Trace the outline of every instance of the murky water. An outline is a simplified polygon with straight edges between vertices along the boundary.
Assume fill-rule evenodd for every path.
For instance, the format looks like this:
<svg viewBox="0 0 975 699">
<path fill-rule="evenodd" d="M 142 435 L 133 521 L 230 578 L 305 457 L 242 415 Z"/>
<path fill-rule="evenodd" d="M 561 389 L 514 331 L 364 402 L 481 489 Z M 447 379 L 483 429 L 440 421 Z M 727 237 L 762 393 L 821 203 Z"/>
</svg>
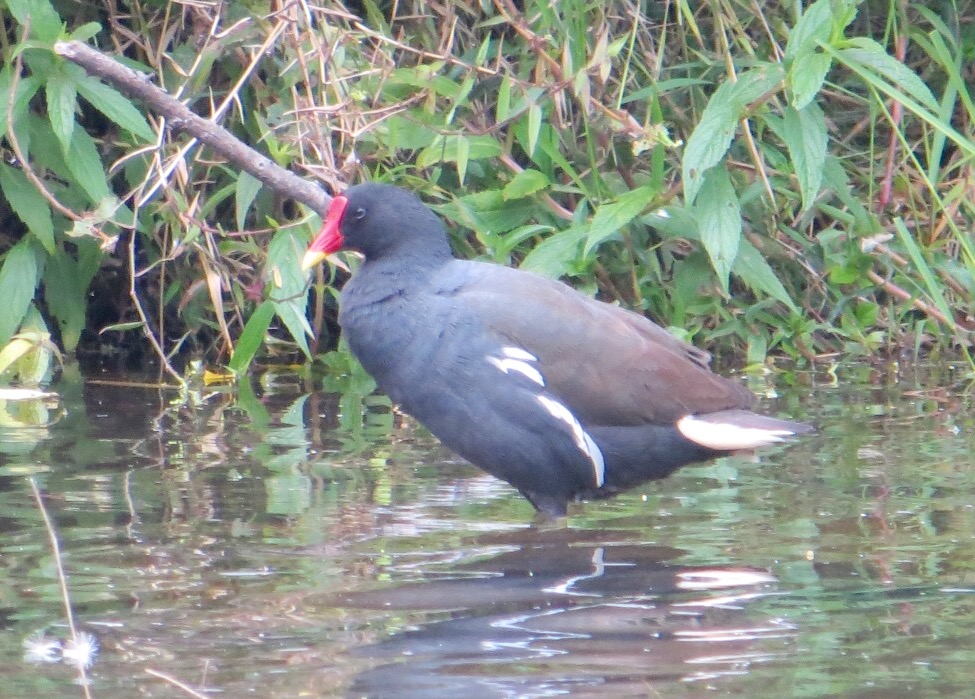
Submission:
<svg viewBox="0 0 975 699">
<path fill-rule="evenodd" d="M 767 407 L 818 424 L 819 434 L 753 462 L 740 457 L 694 468 L 611 501 L 580 506 L 566 523 L 534 525 L 530 506 L 508 488 L 458 460 L 377 397 L 362 395 L 369 383 L 358 375 L 325 383 L 345 394 L 315 393 L 301 376 L 267 373 L 240 394 L 200 391 L 189 396 L 67 378 L 56 387 L 62 399 L 47 406 L 0 406 L 0 697 L 81 697 L 76 671 L 53 650 L 48 662 L 25 657 L 25 641 L 64 640 L 68 634 L 52 548 L 27 478 L 34 476 L 59 536 L 75 620 L 101 647 L 89 672 L 91 697 L 192 697 L 177 681 L 211 697 L 699 697 L 704 696 L 901 698 L 971 696 L 975 645 L 975 421 L 967 385 L 942 374 L 846 368 L 830 373 L 781 376 Z"/>
</svg>

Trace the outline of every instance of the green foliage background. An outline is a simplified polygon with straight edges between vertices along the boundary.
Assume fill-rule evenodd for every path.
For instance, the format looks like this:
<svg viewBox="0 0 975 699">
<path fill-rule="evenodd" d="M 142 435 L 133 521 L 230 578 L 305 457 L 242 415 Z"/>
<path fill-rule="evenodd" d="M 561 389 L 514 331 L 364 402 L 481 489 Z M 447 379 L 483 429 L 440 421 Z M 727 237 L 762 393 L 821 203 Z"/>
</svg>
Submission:
<svg viewBox="0 0 975 699">
<path fill-rule="evenodd" d="M 0 348 L 0 370 L 27 382 L 43 379 L 53 346 L 87 357 L 157 358 L 181 376 L 191 358 L 243 372 L 254 358 L 301 359 L 336 345 L 334 269 L 309 288 L 297 267 L 301 253 L 320 221 L 279 197 L 121 94 L 52 52 L 57 39 L 83 39 L 139 70 L 285 167 L 335 190 L 368 177 L 415 189 L 453 224 L 457 252 L 560 277 L 598 296 L 640 310 L 703 346 L 740 352 L 753 364 L 779 352 L 799 358 L 970 350 L 975 252 L 972 240 L 975 6 L 967 1 L 927 3 L 823 0 L 814 3 L 539 1 L 305 3 L 231 2 L 210 3 L 0 0 L 4 24 L 0 86 L 4 107 L 0 167 Z"/>
</svg>

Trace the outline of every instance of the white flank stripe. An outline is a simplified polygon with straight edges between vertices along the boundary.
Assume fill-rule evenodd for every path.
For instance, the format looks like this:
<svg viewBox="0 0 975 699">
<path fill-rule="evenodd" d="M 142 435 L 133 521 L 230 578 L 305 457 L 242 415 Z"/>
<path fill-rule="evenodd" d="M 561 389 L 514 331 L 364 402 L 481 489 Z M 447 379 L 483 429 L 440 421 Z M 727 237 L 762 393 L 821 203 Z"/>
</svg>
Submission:
<svg viewBox="0 0 975 699">
<path fill-rule="evenodd" d="M 517 372 L 525 376 L 540 386 L 545 386 L 544 378 L 540 372 L 534 367 L 521 360 L 509 358 L 501 359 L 488 356 L 487 361 L 508 375 L 513 371 Z"/>
<path fill-rule="evenodd" d="M 526 361 L 537 361 L 538 358 L 527 351 L 517 347 L 507 346 L 502 348 L 501 352 L 504 357 Z"/>
<path fill-rule="evenodd" d="M 684 437 L 693 442 L 710 449 L 731 451 L 752 449 L 784 441 L 788 437 L 793 436 L 794 432 L 783 429 L 765 429 L 741 427 L 733 424 L 712 422 L 698 419 L 691 414 L 677 421 L 676 427 Z"/>
<path fill-rule="evenodd" d="M 577 447 L 588 457 L 593 466 L 596 487 L 603 487 L 605 480 L 605 465 L 604 458 L 598 446 L 565 405 L 545 395 L 540 395 L 536 398 L 555 418 L 566 423 L 570 428 Z"/>
</svg>

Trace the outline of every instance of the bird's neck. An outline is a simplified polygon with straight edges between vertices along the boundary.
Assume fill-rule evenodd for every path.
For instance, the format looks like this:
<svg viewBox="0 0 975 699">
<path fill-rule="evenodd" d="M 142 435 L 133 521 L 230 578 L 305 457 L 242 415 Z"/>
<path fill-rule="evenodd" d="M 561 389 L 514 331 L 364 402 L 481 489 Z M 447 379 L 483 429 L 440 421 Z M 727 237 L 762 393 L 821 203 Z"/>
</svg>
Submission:
<svg viewBox="0 0 975 699">
<path fill-rule="evenodd" d="M 406 287 L 424 284 L 429 276 L 454 259 L 450 249 L 445 240 L 443 246 L 418 248 L 402 248 L 377 256 L 367 256 L 357 275 L 373 276 L 384 279 L 388 283 L 395 282 L 397 286 Z"/>
</svg>

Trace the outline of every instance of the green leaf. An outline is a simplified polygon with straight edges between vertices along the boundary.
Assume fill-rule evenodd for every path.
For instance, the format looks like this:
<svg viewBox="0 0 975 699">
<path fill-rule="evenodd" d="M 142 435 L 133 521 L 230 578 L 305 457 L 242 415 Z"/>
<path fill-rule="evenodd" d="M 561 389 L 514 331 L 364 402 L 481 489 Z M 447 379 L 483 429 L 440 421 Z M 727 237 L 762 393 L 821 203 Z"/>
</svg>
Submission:
<svg viewBox="0 0 975 699">
<path fill-rule="evenodd" d="M 491 47 L 492 39 L 491 35 L 489 33 L 482 42 L 475 57 L 474 65 L 479 66 L 484 65 L 487 61 L 488 53 Z"/>
<path fill-rule="evenodd" d="M 0 187 L 11 207 L 28 229 L 41 243 L 49 253 L 54 254 L 55 248 L 53 222 L 49 204 L 22 172 L 4 163 L 0 163 Z"/>
<path fill-rule="evenodd" d="M 567 273 L 570 263 L 578 257 L 580 244 L 586 237 L 588 233 L 588 226 L 574 226 L 556 233 L 538 245 L 525 257 L 520 266 L 521 269 L 534 272 L 548 277 L 557 278 Z"/>
<path fill-rule="evenodd" d="M 744 116 L 745 111 L 757 100 L 780 87 L 785 77 L 784 67 L 778 63 L 770 64 L 762 64 L 739 74 L 737 81 L 731 84 L 731 93 L 730 98 L 736 110 L 740 116 Z"/>
<path fill-rule="evenodd" d="M 10 339 L 20 326 L 31 304 L 38 281 L 39 273 L 36 256 L 28 240 L 23 240 L 8 251 L 0 268 L 0 298 L 3 302 L 0 306 L 0 346 L 6 345 Z"/>
<path fill-rule="evenodd" d="M 903 246 L 907 251 L 914 265 L 921 277 L 929 297 L 933 300 L 939 311 L 949 320 L 951 329 L 954 329 L 954 315 L 951 310 L 942 290 L 944 286 L 935 279 L 935 274 L 931 269 L 922 251 L 900 217 L 894 220 L 897 236 Z"/>
<path fill-rule="evenodd" d="M 406 86 L 423 90 L 428 90 L 451 99 L 458 94 L 459 88 L 458 84 L 450 79 L 437 73 L 444 67 L 442 62 L 395 69 L 391 72 L 386 80 L 387 84 L 396 88 Z M 396 94 L 406 95 L 402 90 L 396 90 Z"/>
<path fill-rule="evenodd" d="M 697 213 L 701 240 L 716 272 L 723 291 L 728 292 L 729 275 L 736 259 L 741 239 L 742 225 L 740 206 L 728 173 L 724 167 L 715 167 L 708 171 L 701 188 L 701 197 L 697 207 Z"/>
<path fill-rule="evenodd" d="M 456 141 L 456 147 L 457 155 L 456 164 L 459 184 L 463 185 L 465 179 L 470 153 L 470 142 L 468 138 L 462 135 L 453 136 Z"/>
<path fill-rule="evenodd" d="M 497 98 L 495 110 L 496 110 L 495 117 L 496 122 L 500 123 L 506 121 L 511 113 L 511 97 L 512 81 L 509 74 L 505 73 L 500 85 Z"/>
<path fill-rule="evenodd" d="M 307 238 L 294 229 L 279 230 L 274 236 L 268 248 L 268 266 L 271 273 L 271 285 L 270 296 L 274 305 L 274 311 L 308 359 L 312 359 L 308 339 L 313 333 L 306 316 L 308 288 L 306 275 L 301 269 L 299 262 L 307 245 Z"/>
<path fill-rule="evenodd" d="M 65 153 L 69 154 L 75 123 L 76 93 L 74 82 L 65 71 L 55 71 L 50 76 L 45 85 L 45 90 L 47 99 L 48 115 L 53 129 Z"/>
<path fill-rule="evenodd" d="M 688 140 L 683 154 L 683 182 L 687 206 L 693 203 L 701 187 L 707 171 L 721 160 L 729 148 L 737 123 L 751 103 L 775 88 L 783 80 L 784 72 L 779 64 L 770 64 L 741 73 L 736 82 L 726 81 L 712 95 L 697 125 Z"/>
<path fill-rule="evenodd" d="M 849 40 L 847 47 L 838 51 L 844 60 L 862 66 L 883 77 L 891 85 L 901 90 L 936 114 L 939 110 L 938 102 L 924 81 L 910 68 L 887 53 L 879 43 L 867 37 L 857 37 Z"/>
<path fill-rule="evenodd" d="M 420 167 L 428 167 L 440 162 L 458 162 L 460 155 L 459 138 L 438 135 L 431 144 L 417 156 L 416 164 Z M 466 141 L 466 150 L 464 154 L 465 160 L 477 160 L 495 157 L 502 153 L 501 144 L 495 139 L 489 136 L 468 136 L 463 137 Z"/>
<path fill-rule="evenodd" d="M 569 176 L 574 184 L 582 191 L 587 191 L 589 184 L 585 182 L 573 164 L 566 157 L 561 150 L 562 146 L 553 126 L 547 125 L 543 130 L 543 135 L 551 135 L 551 138 L 545 137 L 540 138 L 539 146 L 542 153 L 536 153 L 533 160 L 542 167 L 542 171 L 552 172 L 551 167 L 553 163 L 565 174 Z M 541 166 L 544 161 L 545 166 Z"/>
<path fill-rule="evenodd" d="M 22 386 L 39 386 L 49 375 L 49 371 L 52 359 L 57 351 L 50 339 L 50 335 L 39 312 L 32 306 L 31 313 L 36 321 L 42 328 L 19 333 L 20 336 L 29 338 L 34 345 L 32 350 L 21 357 L 16 364 L 16 373 L 18 380 Z M 25 325 L 30 324 L 30 319 L 25 321 Z"/>
<path fill-rule="evenodd" d="M 832 32 L 833 20 L 831 5 L 831 0 L 817 0 L 806 9 L 790 32 L 785 51 L 785 59 L 788 61 L 817 48 L 819 42 L 827 42 Z"/>
<path fill-rule="evenodd" d="M 542 173 L 533 169 L 526 169 L 519 173 L 506 185 L 502 191 L 503 199 L 508 200 L 519 199 L 527 197 L 550 186 L 550 180 Z"/>
<path fill-rule="evenodd" d="M 610 203 L 599 206 L 596 210 L 591 222 L 583 256 L 587 258 L 593 249 L 643 212 L 658 192 L 650 186 L 644 186 L 624 193 Z"/>
<path fill-rule="evenodd" d="M 87 291 L 99 270 L 103 261 L 106 257 L 106 253 L 97 241 L 89 238 L 82 240 L 76 241 L 78 278 L 82 289 Z"/>
<path fill-rule="evenodd" d="M 809 103 L 801 112 L 789 106 L 785 109 L 783 121 L 783 136 L 791 157 L 795 173 L 799 182 L 802 198 L 804 211 L 810 208 L 819 192 L 823 178 L 827 149 L 827 129 L 824 114 L 815 103 Z"/>
<path fill-rule="evenodd" d="M 537 146 L 542 124 L 542 109 L 537 103 L 533 102 L 529 107 L 528 112 L 528 132 L 527 136 L 529 157 L 533 157 Z"/>
<path fill-rule="evenodd" d="M 88 102 L 105 116 L 120 127 L 146 142 L 154 139 L 154 133 L 143 115 L 127 98 L 114 89 L 89 76 L 84 76 L 76 81 L 76 89 Z"/>
<path fill-rule="evenodd" d="M 30 25 L 32 37 L 46 43 L 52 43 L 59 38 L 62 30 L 62 23 L 60 18 L 53 6 L 48 0 L 6 0 L 6 5 L 18 23 L 22 26 Z"/>
<path fill-rule="evenodd" d="M 710 81 L 699 78 L 673 78 L 675 79 L 663 80 L 634 92 L 626 95 L 620 102 L 621 105 L 634 101 L 643 100 L 649 97 L 655 98 L 670 91 L 683 88 L 710 84 Z"/>
<path fill-rule="evenodd" d="M 489 247 L 494 254 L 495 261 L 502 262 L 506 262 L 508 257 L 514 248 L 530 237 L 550 233 L 556 230 L 553 226 L 541 224 L 528 224 L 514 229 L 510 231 L 502 236 L 497 236 L 493 242 Z"/>
<path fill-rule="evenodd" d="M 123 332 L 142 328 L 146 325 L 141 321 L 132 321 L 113 324 L 103 327 L 98 333 L 101 334 L 108 332 Z"/>
<path fill-rule="evenodd" d="M 855 285 L 862 286 L 861 282 L 864 278 L 863 270 L 859 265 L 852 263 L 842 265 L 831 268 L 828 273 L 829 282 L 834 285 Z"/>
<path fill-rule="evenodd" d="M 831 39 L 834 43 L 843 36 L 846 29 L 850 26 L 857 16 L 858 12 L 857 4 L 858 6 L 862 0 L 831 0 L 833 16 L 833 27 Z"/>
<path fill-rule="evenodd" d="M 72 179 L 66 161 L 66 155 L 48 120 L 35 115 L 30 120 L 30 136 L 31 152 L 28 159 L 31 164 L 31 170 L 35 173 L 42 173 L 49 187 L 53 184 L 53 189 L 57 189 L 59 179 Z"/>
<path fill-rule="evenodd" d="M 536 204 L 530 199 L 505 200 L 501 190 L 489 190 L 458 198 L 446 204 L 434 207 L 438 212 L 480 233 L 489 233 L 494 234 L 506 232 L 522 225 L 536 213 Z"/>
<path fill-rule="evenodd" d="M 462 82 L 457 93 L 452 100 L 452 104 L 444 119 L 444 124 L 449 125 L 453 123 L 457 110 L 468 106 L 468 98 L 476 83 L 475 73 L 471 72 Z M 483 62 L 480 56 L 485 55 L 490 45 L 490 36 L 483 41 L 475 59 L 474 65 L 482 65 Z"/>
<path fill-rule="evenodd" d="M 729 148 L 738 120 L 738 113 L 731 99 L 733 83 L 725 82 L 715 91 L 703 113 L 701 119 L 688 139 L 684 152 L 682 165 L 685 202 L 689 207 L 694 202 L 709 169 L 721 160 Z"/>
<path fill-rule="evenodd" d="M 243 230 L 247 213 L 260 190 L 263 185 L 262 182 L 248 173 L 242 171 L 239 175 L 236 184 L 235 200 L 236 208 L 236 222 L 239 230 Z"/>
<path fill-rule="evenodd" d="M 244 374 L 253 360 L 258 350 L 262 345 L 266 334 L 275 313 L 274 303 L 270 301 L 263 301 L 255 310 L 247 321 L 234 349 L 227 367 L 239 375 Z"/>
<path fill-rule="evenodd" d="M 975 145 L 970 138 L 953 127 L 951 123 L 942 116 L 943 109 L 939 107 L 936 111 L 922 105 L 899 85 L 892 83 L 843 51 L 837 51 L 826 45 L 824 49 L 830 52 L 834 60 L 842 63 L 870 86 L 886 96 L 903 104 L 906 110 L 931 126 L 938 132 L 957 146 L 960 151 L 969 156 L 975 156 Z"/>
<path fill-rule="evenodd" d="M 89 134 L 82 127 L 74 130 L 68 157 L 64 158 L 68 169 L 78 184 L 87 194 L 92 204 L 98 205 L 111 195 L 105 172 L 97 147 Z"/>
<path fill-rule="evenodd" d="M 768 351 L 768 341 L 766 335 L 760 332 L 748 332 L 748 339 L 746 353 L 746 365 L 751 366 L 756 366 L 764 364 Z"/>
<path fill-rule="evenodd" d="M 25 155 L 29 157 L 31 141 L 30 135 L 33 122 L 38 118 L 30 110 L 30 105 L 32 100 L 41 86 L 40 80 L 34 75 L 22 77 L 17 84 L 13 98 L 11 102 L 11 69 L 9 65 L 0 69 L 0 121 L 4 126 L 0 127 L 0 132 L 6 128 L 7 110 L 12 110 L 11 116 L 15 134 Z"/>
<path fill-rule="evenodd" d="M 36 350 L 37 344 L 26 338 L 14 337 L 0 349 L 0 374 L 2 374 L 12 367 L 29 353 Z"/>
<path fill-rule="evenodd" d="M 415 111 L 400 115 L 395 115 L 384 121 L 386 132 L 377 131 L 363 134 L 362 138 L 366 140 L 371 138 L 373 142 L 381 143 L 392 149 L 418 150 L 429 146 L 438 135 L 434 129 L 422 122 L 423 116 Z"/>
<path fill-rule="evenodd" d="M 92 38 L 102 31 L 102 27 L 100 23 L 96 22 L 89 22 L 76 29 L 70 33 L 69 38 L 74 41 L 85 42 Z"/>
<path fill-rule="evenodd" d="M 660 208 L 640 218 L 644 224 L 652 227 L 665 238 L 676 239 L 700 240 L 700 235 L 698 229 L 698 221 L 691 209 L 677 204 L 672 204 Z"/>
<path fill-rule="evenodd" d="M 48 259 L 43 276 L 44 298 L 49 312 L 53 314 L 59 324 L 62 343 L 65 350 L 72 353 L 80 340 L 80 335 L 86 325 L 87 299 L 87 287 L 78 263 L 71 259 L 63 250 Z"/>
<path fill-rule="evenodd" d="M 862 232 L 867 231 L 874 232 L 878 226 L 868 209 L 864 206 L 864 202 L 855 194 L 844 167 L 840 159 L 835 156 L 828 156 L 825 162 L 823 172 L 823 183 L 838 198 L 854 217 L 855 225 L 854 230 Z"/>
<path fill-rule="evenodd" d="M 373 0 L 363 0 L 363 5 L 366 11 L 366 16 L 371 27 L 382 35 L 390 35 L 390 29 L 387 23 L 383 12 Z"/>
<path fill-rule="evenodd" d="M 932 32 L 927 36 L 928 42 L 921 39 L 916 40 L 942 69 L 949 82 L 941 95 L 941 109 L 937 117 L 946 122 L 950 122 L 958 98 L 962 102 L 968 114 L 975 114 L 974 96 L 965 80 L 962 67 L 965 61 L 964 51 L 957 51 L 956 47 L 949 48 L 944 37 L 951 37 L 952 33 L 938 17 L 925 8 L 922 12 L 927 20 L 937 27 L 942 27 L 938 33 Z M 940 180 L 944 149 L 948 135 L 939 129 L 931 138 L 931 145 L 927 147 L 928 179 L 934 182 Z"/>
<path fill-rule="evenodd" d="M 805 53 L 791 64 L 789 71 L 789 82 L 792 94 L 792 106 L 796 109 L 802 109 L 814 99 L 820 90 L 832 65 L 832 58 L 827 54 L 819 52 Z"/>
<path fill-rule="evenodd" d="M 733 266 L 732 271 L 741 281 L 754 291 L 764 293 L 786 305 L 792 312 L 799 313 L 800 311 L 771 267 L 762 255 L 746 237 L 741 237 L 736 258 Z"/>
<path fill-rule="evenodd" d="M 0 351 L 0 374 L 6 373 L 8 378 L 14 378 L 22 388 L 29 386 L 37 386 L 47 377 L 51 362 L 57 350 L 50 339 L 50 334 L 43 319 L 32 305 L 24 321 L 21 332 L 17 333 Z"/>
<path fill-rule="evenodd" d="M 260 434 L 266 434 L 269 428 L 273 426 L 274 421 L 268 408 L 261 399 L 258 399 L 254 392 L 253 384 L 249 381 L 242 381 L 237 383 L 237 393 L 234 405 L 244 410 L 251 428 Z"/>
</svg>

